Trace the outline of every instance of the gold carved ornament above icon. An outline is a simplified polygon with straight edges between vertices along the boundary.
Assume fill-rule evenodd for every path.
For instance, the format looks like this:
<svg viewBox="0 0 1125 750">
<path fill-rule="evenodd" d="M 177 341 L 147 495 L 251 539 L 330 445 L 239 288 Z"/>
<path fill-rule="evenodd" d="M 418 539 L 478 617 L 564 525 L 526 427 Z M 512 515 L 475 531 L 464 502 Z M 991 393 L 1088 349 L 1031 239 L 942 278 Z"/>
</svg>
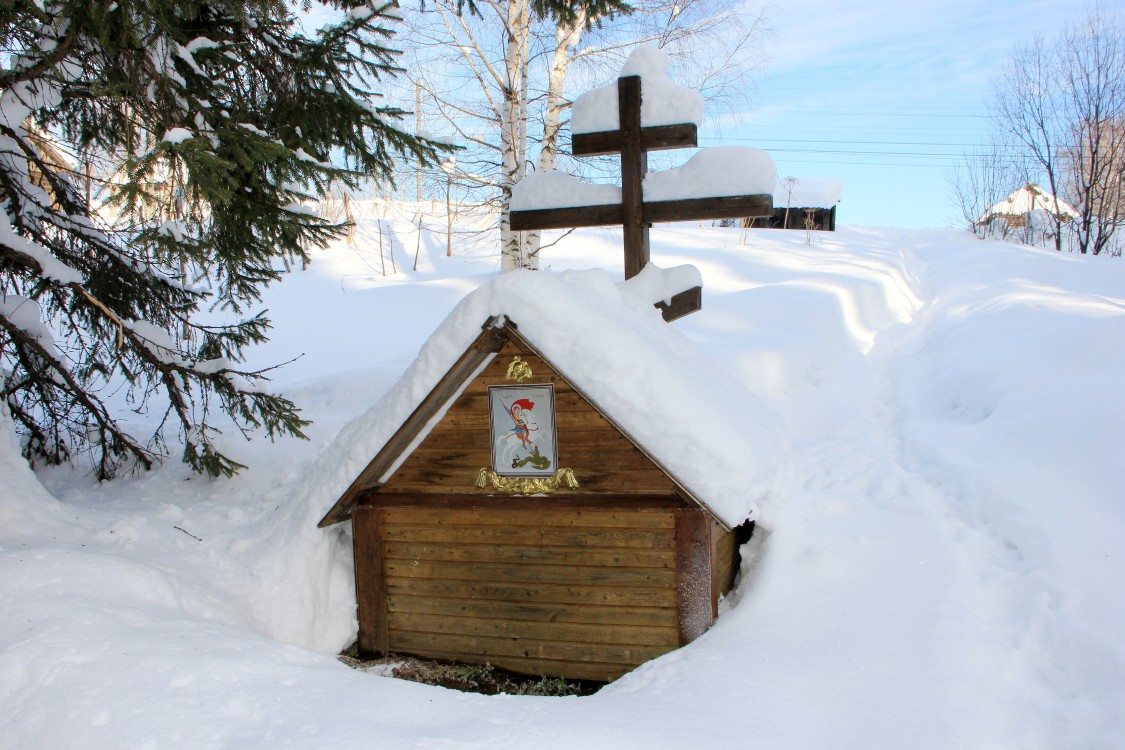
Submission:
<svg viewBox="0 0 1125 750">
<path fill-rule="evenodd" d="M 519 356 L 515 356 L 509 365 L 506 372 L 505 379 L 509 381 L 520 382 L 533 378 L 532 369 L 528 363 L 522 360 Z"/>
</svg>

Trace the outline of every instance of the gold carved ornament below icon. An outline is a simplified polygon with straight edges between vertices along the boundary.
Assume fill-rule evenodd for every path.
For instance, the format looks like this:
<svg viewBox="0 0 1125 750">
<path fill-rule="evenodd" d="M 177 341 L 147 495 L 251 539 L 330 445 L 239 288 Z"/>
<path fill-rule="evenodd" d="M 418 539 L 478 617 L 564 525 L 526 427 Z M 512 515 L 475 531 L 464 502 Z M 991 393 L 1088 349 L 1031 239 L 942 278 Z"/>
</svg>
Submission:
<svg viewBox="0 0 1125 750">
<path fill-rule="evenodd" d="M 519 495 L 548 494 L 558 489 L 560 485 L 564 484 L 571 489 L 578 489 L 579 485 L 571 468 L 560 468 L 552 477 L 509 477 L 501 476 L 491 469 L 482 467 L 477 474 L 476 486 L 483 489 L 490 485 L 495 489 L 502 492 Z"/>
<path fill-rule="evenodd" d="M 528 363 L 522 360 L 519 356 L 515 356 L 509 365 L 506 372 L 505 379 L 509 381 L 520 382 L 533 378 L 532 369 Z"/>
</svg>

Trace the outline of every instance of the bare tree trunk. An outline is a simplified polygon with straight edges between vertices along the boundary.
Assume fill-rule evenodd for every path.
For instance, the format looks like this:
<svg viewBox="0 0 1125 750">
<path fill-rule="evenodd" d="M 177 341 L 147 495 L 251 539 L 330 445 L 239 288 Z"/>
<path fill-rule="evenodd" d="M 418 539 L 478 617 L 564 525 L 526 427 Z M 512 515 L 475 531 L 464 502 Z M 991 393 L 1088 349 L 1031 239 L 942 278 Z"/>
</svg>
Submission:
<svg viewBox="0 0 1125 750">
<path fill-rule="evenodd" d="M 523 178 L 526 168 L 527 57 L 530 32 L 530 0 L 509 0 L 507 7 L 507 40 L 505 58 L 506 79 L 503 88 L 501 120 L 501 149 L 502 161 L 501 196 L 501 271 L 508 271 L 529 267 L 525 246 L 519 233 L 510 229 L 510 206 L 513 187 Z"/>
<path fill-rule="evenodd" d="M 988 213 L 990 209 L 1012 193 L 1014 188 L 1024 182 L 1023 176 L 1016 173 L 1011 164 L 1011 150 L 1008 146 L 994 142 L 965 153 L 962 164 L 947 175 L 947 181 L 953 193 L 954 200 L 967 229 L 982 239 L 993 236 L 997 229 Z"/>
<path fill-rule="evenodd" d="M 1070 184 L 1081 214 L 1076 227 L 1078 250 L 1083 253 L 1099 254 L 1110 247 L 1114 232 L 1125 220 L 1125 209 L 1122 205 L 1122 177 L 1125 164 L 1125 28 L 1094 13 L 1082 26 L 1069 29 L 1061 38 L 1057 50 L 1062 87 L 1066 94 L 1064 109 L 1066 120 L 1072 123 L 1074 144 L 1070 150 L 1069 167 Z"/>
<path fill-rule="evenodd" d="M 1051 194 L 1055 200 L 1055 209 L 1052 213 L 1056 250 L 1062 250 L 1062 222 L 1058 204 L 1058 195 L 1061 188 L 1059 160 L 1065 140 L 1056 114 L 1058 107 L 1053 77 L 1053 59 L 1043 39 L 1038 37 L 1029 46 L 1017 51 L 1009 61 L 997 86 L 996 97 L 996 113 L 1001 129 L 1024 147 L 1047 181 Z M 1026 182 L 1034 182 L 1034 175 L 1028 174 Z"/>
<path fill-rule="evenodd" d="M 544 125 L 540 151 L 536 164 L 536 171 L 543 172 L 554 169 L 559 149 L 559 136 L 562 126 L 562 115 L 567 105 L 564 94 L 567 70 L 572 54 L 580 39 L 586 23 L 587 16 L 585 8 L 580 8 L 572 25 L 561 21 L 556 25 L 555 44 L 549 75 L 544 114 Z M 526 239 L 527 255 L 533 267 L 538 269 L 541 233 L 537 231 L 528 233 Z"/>
</svg>

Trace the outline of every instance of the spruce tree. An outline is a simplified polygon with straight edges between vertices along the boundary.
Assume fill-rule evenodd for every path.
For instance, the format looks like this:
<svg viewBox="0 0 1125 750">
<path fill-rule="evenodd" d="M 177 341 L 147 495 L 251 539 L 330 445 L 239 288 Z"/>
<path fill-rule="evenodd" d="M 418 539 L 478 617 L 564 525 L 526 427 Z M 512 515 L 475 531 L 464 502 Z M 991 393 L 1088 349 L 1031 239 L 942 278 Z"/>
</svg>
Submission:
<svg viewBox="0 0 1125 750">
<path fill-rule="evenodd" d="M 302 31 L 287 2 L 266 0 L 11 0 L 0 5 L 0 43 L 8 66 L 0 74 L 0 388 L 29 458 L 58 462 L 90 450 L 99 478 L 108 478 L 124 466 L 148 467 L 168 452 L 164 430 L 179 428 L 187 464 L 211 475 L 230 475 L 242 466 L 215 447 L 215 411 L 228 413 L 237 429 L 300 436 L 305 423 L 293 402 L 263 389 L 268 371 L 242 367 L 246 347 L 265 340 L 270 324 L 264 314 L 250 311 L 264 287 L 345 230 L 304 206 L 337 182 L 352 186 L 371 176 L 388 176 L 397 155 L 434 163 L 442 147 L 399 130 L 401 112 L 375 91 L 397 72 L 395 51 L 385 46 L 393 33 L 395 3 L 328 0 L 336 20 L 317 31 Z M 125 428 L 113 402 L 123 393 L 130 408 L 149 413 L 158 425 L 153 435 L 135 435 Z M 222 308 L 237 322 L 205 325 L 199 313 Z"/>
</svg>

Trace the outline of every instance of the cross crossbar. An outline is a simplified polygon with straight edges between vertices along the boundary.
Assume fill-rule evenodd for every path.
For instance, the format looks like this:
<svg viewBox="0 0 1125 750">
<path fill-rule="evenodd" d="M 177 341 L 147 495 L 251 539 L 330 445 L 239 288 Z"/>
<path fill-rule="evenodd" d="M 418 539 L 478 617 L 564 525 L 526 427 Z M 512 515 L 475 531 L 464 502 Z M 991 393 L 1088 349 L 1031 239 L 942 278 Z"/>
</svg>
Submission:
<svg viewBox="0 0 1125 750">
<path fill-rule="evenodd" d="M 649 260 L 649 228 L 654 223 L 660 222 L 772 216 L 772 196 L 768 194 L 685 199 L 645 202 L 643 194 L 643 180 L 647 170 L 648 151 L 695 147 L 698 142 L 695 123 L 641 127 L 641 79 L 638 75 L 618 78 L 619 129 L 572 135 L 572 153 L 576 156 L 620 154 L 622 203 L 543 209 L 519 210 L 510 212 L 510 229 L 517 231 L 615 225 L 623 226 L 625 278 L 629 279 L 639 274 Z M 694 286 L 660 305 L 666 321 L 701 309 L 701 289 Z"/>
</svg>

